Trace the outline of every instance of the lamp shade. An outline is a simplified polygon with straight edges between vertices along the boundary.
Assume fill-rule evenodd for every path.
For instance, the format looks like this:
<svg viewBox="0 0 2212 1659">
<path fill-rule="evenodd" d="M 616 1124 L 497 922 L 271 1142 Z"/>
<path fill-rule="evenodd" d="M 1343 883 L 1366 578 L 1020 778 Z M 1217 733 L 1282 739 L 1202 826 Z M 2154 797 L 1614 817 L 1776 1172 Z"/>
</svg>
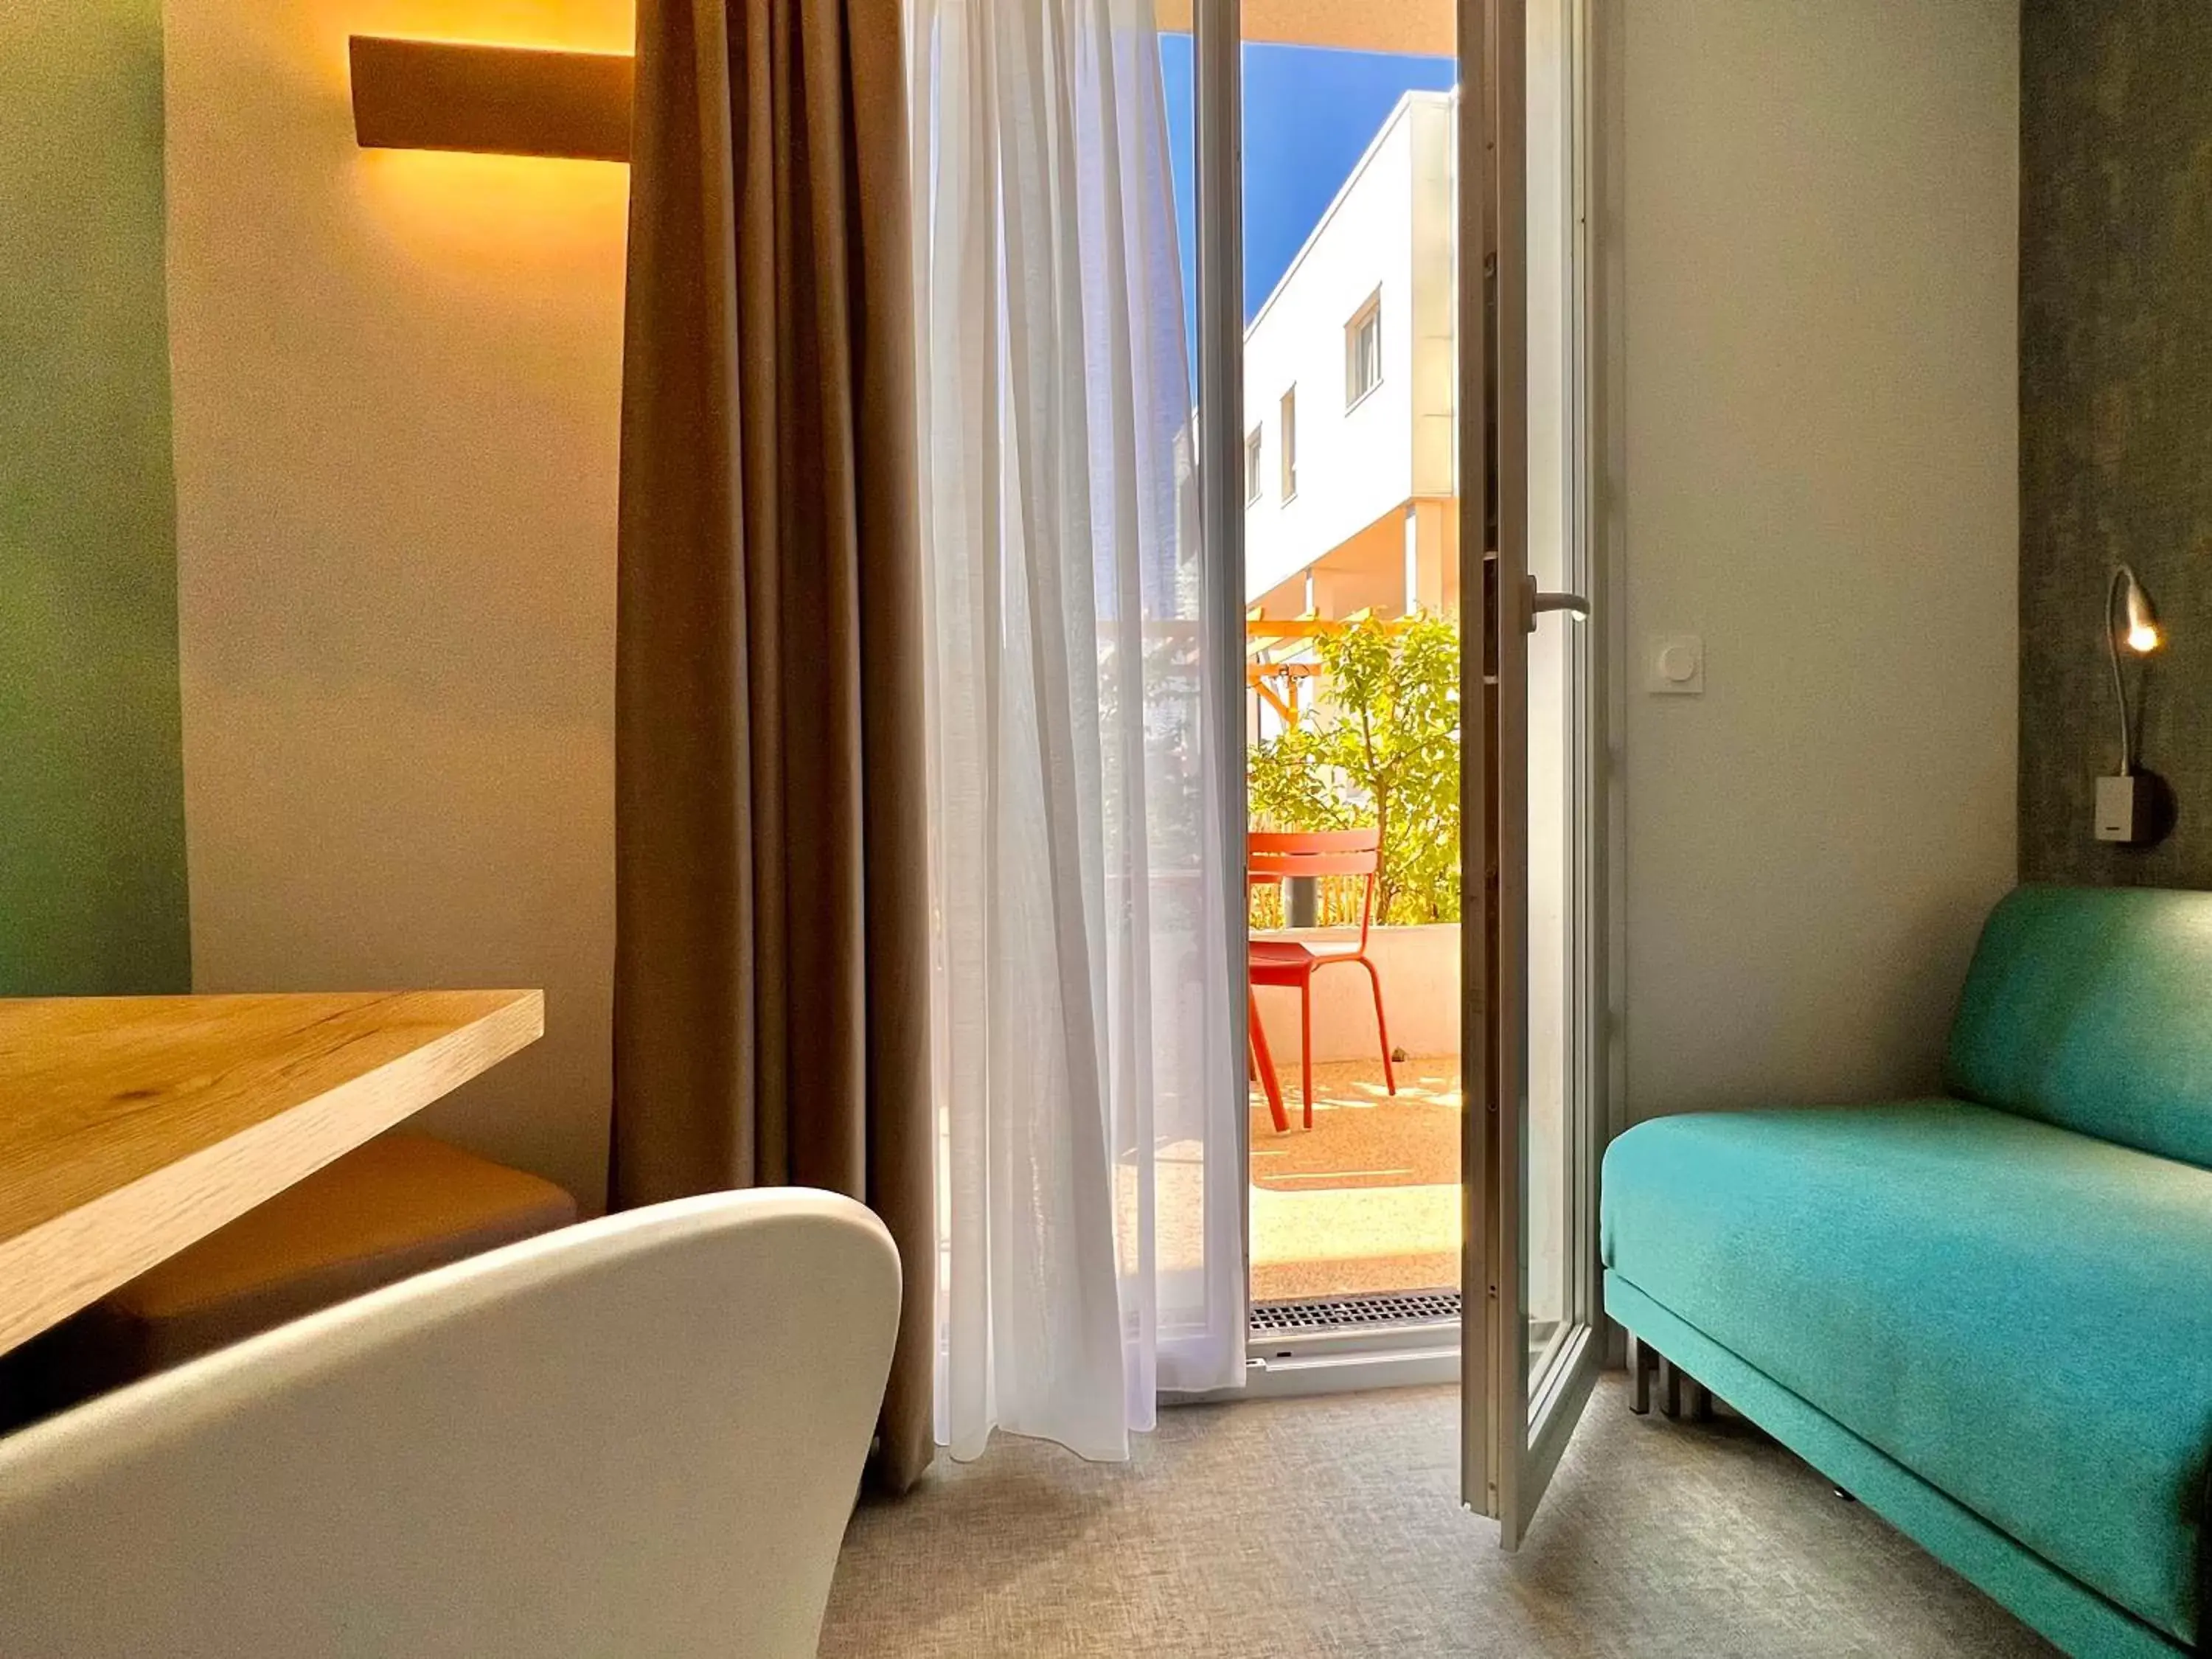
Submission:
<svg viewBox="0 0 2212 1659">
<path fill-rule="evenodd" d="M 2140 655 L 2147 655 L 2160 647 L 2165 640 L 2149 599 L 2131 568 L 2123 565 L 2118 571 L 2124 599 L 2124 629 L 2120 637 L 2128 648 Z"/>
<path fill-rule="evenodd" d="M 356 138 L 363 148 L 425 149 L 621 161 L 629 160 L 635 63 L 631 56 L 449 41 L 354 35 L 349 41 Z"/>
</svg>

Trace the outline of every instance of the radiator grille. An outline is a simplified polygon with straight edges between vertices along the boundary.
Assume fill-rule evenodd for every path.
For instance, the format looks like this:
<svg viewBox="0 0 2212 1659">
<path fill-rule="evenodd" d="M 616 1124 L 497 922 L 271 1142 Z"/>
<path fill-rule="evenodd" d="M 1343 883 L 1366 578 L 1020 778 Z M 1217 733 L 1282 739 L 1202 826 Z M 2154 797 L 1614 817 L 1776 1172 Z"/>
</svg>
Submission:
<svg viewBox="0 0 2212 1659">
<path fill-rule="evenodd" d="M 1462 1316 L 1462 1295 L 1455 1290 L 1438 1289 L 1406 1293 L 1359 1295 L 1325 1299 L 1255 1303 L 1250 1312 L 1250 1333 L 1256 1338 L 1367 1328 L 1428 1324 L 1458 1321 Z"/>
</svg>

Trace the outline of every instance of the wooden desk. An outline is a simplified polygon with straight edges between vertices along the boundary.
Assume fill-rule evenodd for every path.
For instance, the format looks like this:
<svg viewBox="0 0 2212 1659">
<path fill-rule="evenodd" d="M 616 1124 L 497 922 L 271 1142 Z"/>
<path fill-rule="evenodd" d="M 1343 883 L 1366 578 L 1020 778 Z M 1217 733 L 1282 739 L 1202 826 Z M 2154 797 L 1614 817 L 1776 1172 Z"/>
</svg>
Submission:
<svg viewBox="0 0 2212 1659">
<path fill-rule="evenodd" d="M 543 994 L 533 990 L 0 1000 L 0 1352 L 14 1346 L 434 1100 L 543 1035 Z"/>
</svg>

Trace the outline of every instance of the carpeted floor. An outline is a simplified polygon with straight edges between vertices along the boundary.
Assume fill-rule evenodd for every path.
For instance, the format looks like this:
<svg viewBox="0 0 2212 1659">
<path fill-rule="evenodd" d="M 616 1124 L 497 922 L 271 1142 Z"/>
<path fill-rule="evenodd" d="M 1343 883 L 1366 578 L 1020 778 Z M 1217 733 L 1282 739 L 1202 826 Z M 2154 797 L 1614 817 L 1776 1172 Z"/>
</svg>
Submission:
<svg viewBox="0 0 2212 1659">
<path fill-rule="evenodd" d="M 825 1659 L 1088 1659 L 1088 1656 L 1698 1656 L 1988 1659 L 2052 1652 L 2008 1615 L 1758 1433 L 1732 1419 L 1697 1426 L 1628 1415 L 1618 1376 L 1604 1379 L 1528 1542 L 1511 1558 L 1497 1549 L 1495 1528 L 1456 1506 L 1456 1391 L 1425 1389 L 1172 1409 L 1129 1465 L 1088 1466 L 1054 1447 L 1001 1437 L 977 1464 L 942 1467 L 905 1501 L 865 1504 L 849 1530 L 820 1650 Z"/>
</svg>

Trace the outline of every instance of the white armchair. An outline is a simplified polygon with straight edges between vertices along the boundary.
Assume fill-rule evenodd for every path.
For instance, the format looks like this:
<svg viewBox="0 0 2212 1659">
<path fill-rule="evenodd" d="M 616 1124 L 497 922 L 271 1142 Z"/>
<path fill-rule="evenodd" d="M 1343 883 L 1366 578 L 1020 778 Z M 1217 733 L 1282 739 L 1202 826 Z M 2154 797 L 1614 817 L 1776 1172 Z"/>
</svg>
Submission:
<svg viewBox="0 0 2212 1659">
<path fill-rule="evenodd" d="M 811 1656 L 889 1369 L 901 1291 L 898 1255 L 883 1225 L 860 1205 L 821 1192 L 779 1188 L 684 1200 L 565 1229 L 398 1284 L 179 1367 L 0 1442 L 0 1650 L 14 1659 L 266 1656 L 565 1659 Z"/>
</svg>

